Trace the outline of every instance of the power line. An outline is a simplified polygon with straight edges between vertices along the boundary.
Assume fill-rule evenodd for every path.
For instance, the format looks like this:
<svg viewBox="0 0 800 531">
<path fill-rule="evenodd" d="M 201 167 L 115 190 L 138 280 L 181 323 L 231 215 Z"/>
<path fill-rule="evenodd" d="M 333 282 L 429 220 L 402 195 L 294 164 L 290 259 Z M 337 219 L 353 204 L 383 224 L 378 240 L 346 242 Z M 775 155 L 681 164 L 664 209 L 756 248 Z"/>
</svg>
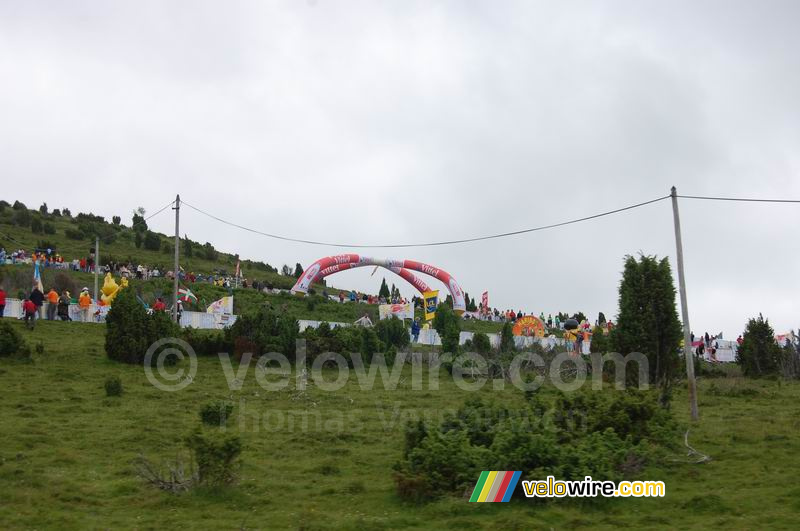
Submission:
<svg viewBox="0 0 800 531">
<path fill-rule="evenodd" d="M 280 240 L 313 245 L 332 247 L 361 248 L 394 248 L 427 247 L 459 244 L 507 237 L 555 228 L 590 220 L 637 208 L 670 198 L 670 194 L 658 198 L 616 209 L 572 220 L 546 225 L 496 234 L 462 239 L 422 243 L 371 245 L 342 244 L 301 239 L 288 237 L 264 232 L 231 222 L 198 208 L 182 200 L 183 204 L 204 215 L 223 223 L 249 232 Z"/>
<path fill-rule="evenodd" d="M 747 198 L 722 197 L 704 196 L 677 195 L 678 198 L 706 200 L 724 201 L 747 202 L 756 202 L 779 203 L 800 203 L 800 200 L 790 199 Z"/>
</svg>

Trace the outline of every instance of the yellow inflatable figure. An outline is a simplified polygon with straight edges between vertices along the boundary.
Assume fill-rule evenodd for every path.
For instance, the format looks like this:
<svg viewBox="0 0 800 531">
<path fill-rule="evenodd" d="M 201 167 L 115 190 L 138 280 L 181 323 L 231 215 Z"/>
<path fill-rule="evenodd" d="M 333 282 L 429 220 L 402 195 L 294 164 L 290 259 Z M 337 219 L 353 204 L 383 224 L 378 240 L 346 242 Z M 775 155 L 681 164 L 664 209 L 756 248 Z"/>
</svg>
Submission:
<svg viewBox="0 0 800 531">
<path fill-rule="evenodd" d="M 101 289 L 102 294 L 101 297 L 102 302 L 106 305 L 110 305 L 120 290 L 128 285 L 127 279 L 123 277 L 121 286 L 117 284 L 110 272 L 105 275 L 103 286 Z"/>
</svg>

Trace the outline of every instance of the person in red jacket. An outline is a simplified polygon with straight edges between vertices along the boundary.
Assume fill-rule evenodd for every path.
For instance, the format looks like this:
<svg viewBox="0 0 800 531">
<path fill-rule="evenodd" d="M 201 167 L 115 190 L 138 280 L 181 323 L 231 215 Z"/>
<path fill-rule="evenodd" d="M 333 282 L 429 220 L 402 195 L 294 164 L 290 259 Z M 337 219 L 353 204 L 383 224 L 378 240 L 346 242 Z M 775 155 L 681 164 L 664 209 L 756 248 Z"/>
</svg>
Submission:
<svg viewBox="0 0 800 531">
<path fill-rule="evenodd" d="M 33 329 L 35 322 L 35 317 L 37 310 L 37 306 L 29 299 L 25 299 L 23 302 L 24 321 L 29 329 Z"/>
<path fill-rule="evenodd" d="M 152 307 L 153 311 L 157 311 L 161 312 L 166 311 L 166 306 L 161 297 L 159 297 Z"/>
<path fill-rule="evenodd" d="M 4 317 L 4 312 L 6 301 L 6 294 L 2 287 L 0 287 L 0 317 Z"/>
</svg>

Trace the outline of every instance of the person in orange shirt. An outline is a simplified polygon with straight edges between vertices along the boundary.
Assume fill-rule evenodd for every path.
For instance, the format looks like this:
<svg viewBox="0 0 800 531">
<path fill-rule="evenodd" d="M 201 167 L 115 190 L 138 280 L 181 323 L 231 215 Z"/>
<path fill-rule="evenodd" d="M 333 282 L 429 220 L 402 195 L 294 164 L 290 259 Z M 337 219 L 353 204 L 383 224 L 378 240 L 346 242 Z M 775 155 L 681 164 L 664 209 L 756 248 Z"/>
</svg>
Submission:
<svg viewBox="0 0 800 531">
<path fill-rule="evenodd" d="M 78 303 L 80 311 L 81 317 L 81 322 L 90 322 L 90 307 L 92 303 L 92 300 L 89 294 L 87 287 L 84 287 L 79 297 Z"/>
<path fill-rule="evenodd" d="M 48 303 L 46 314 L 47 316 L 47 320 L 55 320 L 56 313 L 59 296 L 57 292 L 52 288 L 51 289 L 46 296 Z"/>
</svg>

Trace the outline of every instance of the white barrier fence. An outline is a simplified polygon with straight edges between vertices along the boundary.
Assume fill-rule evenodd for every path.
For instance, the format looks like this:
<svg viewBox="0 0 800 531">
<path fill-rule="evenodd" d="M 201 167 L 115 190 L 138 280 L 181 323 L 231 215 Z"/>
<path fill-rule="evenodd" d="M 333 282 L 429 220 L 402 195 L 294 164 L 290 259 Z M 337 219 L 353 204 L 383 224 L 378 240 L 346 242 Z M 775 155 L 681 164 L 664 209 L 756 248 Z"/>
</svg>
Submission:
<svg viewBox="0 0 800 531">
<path fill-rule="evenodd" d="M 201 329 L 222 329 L 233 324 L 238 316 L 223 314 L 212 314 L 204 312 L 184 311 L 181 315 L 180 326 L 185 327 L 190 327 Z M 2 317 L 23 318 L 22 301 L 18 299 L 7 298 Z M 103 323 L 110 307 L 91 304 L 88 308 L 88 322 Z M 69 304 L 68 314 L 71 320 L 76 321 L 84 320 L 78 304 Z M 45 318 L 49 304 L 45 302 L 39 313 L 41 318 Z M 55 320 L 60 320 L 57 316 Z"/>
</svg>

